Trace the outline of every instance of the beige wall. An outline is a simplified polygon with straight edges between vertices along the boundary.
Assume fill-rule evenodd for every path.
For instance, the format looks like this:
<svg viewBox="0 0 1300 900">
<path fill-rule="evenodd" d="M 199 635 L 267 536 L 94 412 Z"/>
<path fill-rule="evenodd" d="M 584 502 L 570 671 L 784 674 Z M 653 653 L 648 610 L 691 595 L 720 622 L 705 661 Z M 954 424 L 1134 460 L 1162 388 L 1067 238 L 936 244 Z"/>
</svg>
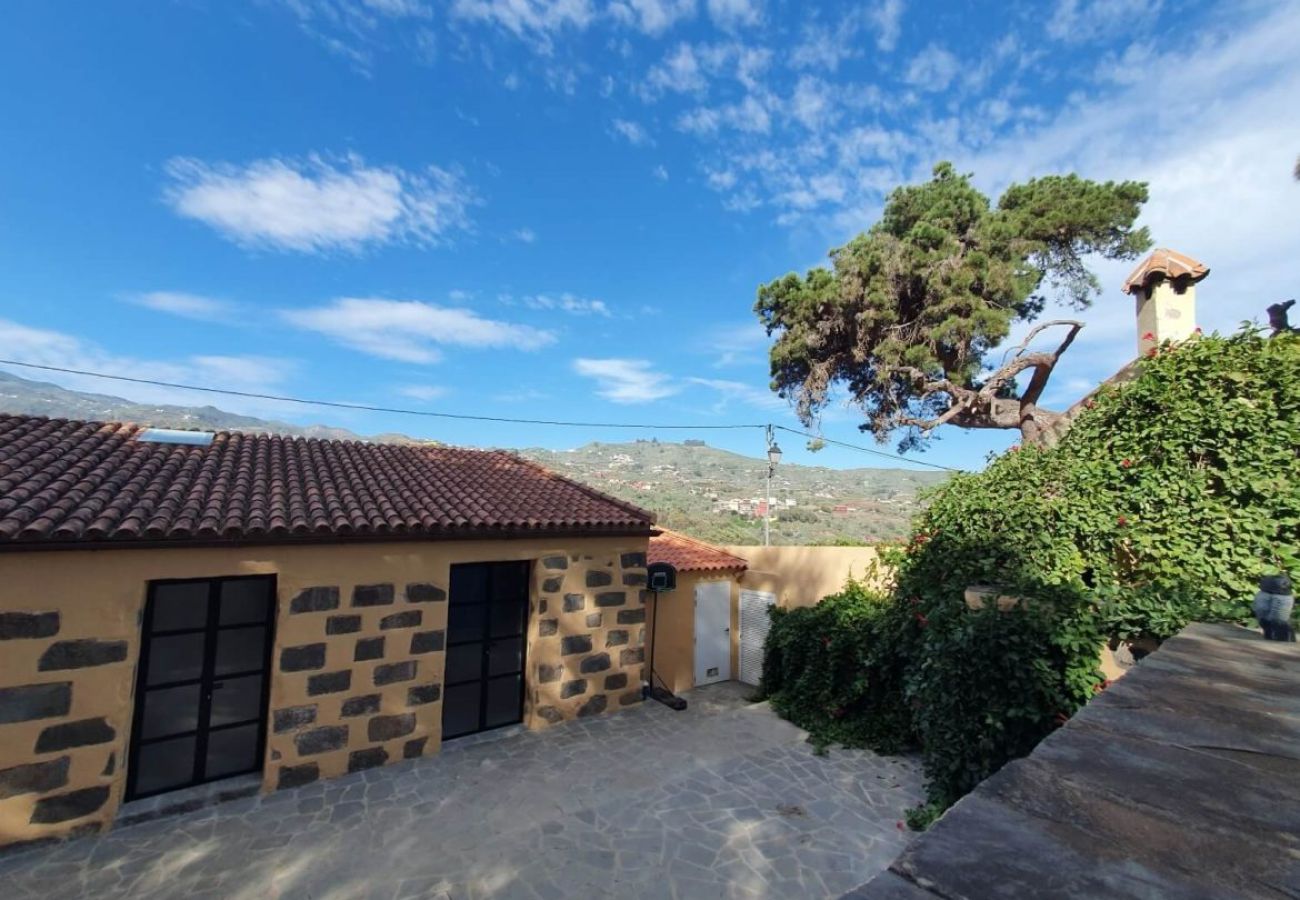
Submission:
<svg viewBox="0 0 1300 900">
<path fill-rule="evenodd" d="M 840 590 L 850 576 L 858 579 L 871 578 L 879 581 L 881 569 L 877 551 L 871 547 L 782 546 L 728 546 L 723 549 L 748 561 L 749 567 L 740 581 L 743 588 L 775 592 L 778 605 L 784 608 L 794 608 L 814 605 L 824 597 Z M 739 629 L 733 624 L 733 636 Z"/>
<path fill-rule="evenodd" d="M 149 580 L 275 573 L 278 605 L 263 789 L 344 773 L 352 766 L 436 752 L 440 745 L 441 697 L 447 605 L 445 593 L 452 563 L 522 559 L 535 560 L 527 652 L 525 722 L 532 727 L 627 706 L 639 699 L 644 633 L 645 538 L 477 542 L 412 542 L 199 549 L 66 551 L 0 553 L 0 618 L 8 633 L 0 643 L 0 845 L 98 829 L 111 822 L 123 797 L 141 614 Z M 283 649 L 324 643 L 325 666 L 311 671 L 281 672 Z M 392 602 L 376 606 L 353 606 L 354 590 L 358 585 L 393 585 Z M 67 744 L 68 726 L 88 732 L 92 742 L 37 753 L 35 748 L 49 728 Z M 312 675 L 351 672 L 344 690 L 309 694 Z M 293 599 L 312 588 L 324 588 L 322 606 L 336 595 L 338 607 L 294 610 Z M 384 637 L 383 658 L 358 662 L 354 658 L 357 640 Z M 328 634 L 331 616 L 361 616 L 357 631 Z M 339 746 L 316 753 L 308 733 L 324 728 Z M 368 697 L 365 714 L 344 717 L 345 702 Z M 52 667 L 50 658 L 71 653 L 88 666 Z M 376 685 L 380 666 L 396 666 L 400 679 Z M 408 612 L 397 624 L 384 618 Z"/>
<path fill-rule="evenodd" d="M 1135 292 L 1138 344 L 1138 352 L 1140 357 L 1164 341 L 1183 341 L 1192 337 L 1197 326 L 1196 317 L 1196 286 L 1192 284 L 1181 285 L 1182 291 L 1178 290 L 1175 282 L 1165 279 L 1161 279 Z"/>
<path fill-rule="evenodd" d="M 662 683 L 675 694 L 694 688 L 695 588 L 699 583 L 723 581 L 731 583 L 732 644 L 732 678 L 736 676 L 736 652 L 734 636 L 737 632 L 738 572 L 704 572 L 684 571 L 677 574 L 677 586 L 675 591 L 661 595 L 659 602 L 662 612 L 659 623 L 655 626 L 656 600 L 648 600 L 647 607 L 650 622 L 647 627 L 646 646 L 646 659 L 650 659 L 653 645 L 653 657 L 655 672 Z"/>
</svg>

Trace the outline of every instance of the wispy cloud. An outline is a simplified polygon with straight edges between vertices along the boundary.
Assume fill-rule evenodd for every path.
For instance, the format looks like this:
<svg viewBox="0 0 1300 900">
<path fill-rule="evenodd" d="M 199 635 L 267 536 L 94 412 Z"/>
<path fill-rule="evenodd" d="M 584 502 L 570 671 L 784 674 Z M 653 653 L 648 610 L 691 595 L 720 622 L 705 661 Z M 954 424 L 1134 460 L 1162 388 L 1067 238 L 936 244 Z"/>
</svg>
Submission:
<svg viewBox="0 0 1300 900">
<path fill-rule="evenodd" d="M 427 23 L 433 17 L 432 6 L 424 0 L 282 0 L 281 5 L 294 16 L 303 32 L 314 39 L 329 51 L 349 62 L 354 69 L 368 76 L 372 67 L 376 51 L 385 49 L 388 36 L 383 27 L 390 22 L 397 22 L 405 26 L 399 36 L 414 50 L 417 59 L 427 63 L 432 61 L 436 46 L 436 35 Z"/>
<path fill-rule="evenodd" d="M 205 223 L 241 246 L 313 253 L 360 250 L 369 246 L 401 241 L 425 245 L 441 244 L 470 227 L 469 208 L 477 201 L 476 194 L 459 173 L 433 165 L 416 173 L 393 166 L 368 166 L 359 156 L 351 155 L 333 162 L 316 155 L 300 161 L 269 157 L 244 165 L 207 162 L 192 158 L 174 158 L 166 166 L 170 181 L 163 196 L 177 214 Z"/>
<path fill-rule="evenodd" d="M 901 33 L 904 4 L 903 0 L 880 0 L 868 14 L 868 18 L 876 32 L 878 49 L 885 52 L 892 51 L 896 46 Z"/>
<path fill-rule="evenodd" d="M 470 310 L 440 306 L 420 301 L 371 298 L 342 298 L 323 306 L 305 309 L 281 310 L 282 319 L 296 327 L 324 335 L 345 346 L 377 357 L 413 363 L 432 363 L 441 359 L 441 347 L 500 348 L 535 350 L 555 342 L 555 336 L 552 332 L 530 326 L 485 318 Z"/>
<path fill-rule="evenodd" d="M 1131 34 L 1140 31 L 1158 15 L 1162 6 L 1162 0 L 1057 0 L 1055 7 L 1045 26 L 1048 35 L 1054 39 L 1072 43 L 1080 43 L 1098 39 L 1119 28 Z"/>
<path fill-rule="evenodd" d="M 400 385 L 396 390 L 399 395 L 423 402 L 431 401 L 445 397 L 449 392 L 447 388 L 439 385 L 419 384 Z"/>
<path fill-rule="evenodd" d="M 11 356 L 25 362 L 55 366 L 67 366 L 71 363 L 84 370 L 141 379 L 263 393 L 275 392 L 297 367 L 292 360 L 253 355 L 198 354 L 168 359 L 162 359 L 114 353 L 95 343 L 65 332 L 26 326 L 11 320 L 0 319 L 0 343 Z M 179 404 L 212 403 L 212 395 L 163 386 L 136 383 L 126 384 L 98 378 L 13 367 L 9 370 L 25 378 L 54 382 L 70 389 L 115 396 L 126 396 L 135 401 Z M 277 408 L 271 403 L 237 398 L 223 398 L 221 406 L 242 411 L 264 411 Z"/>
<path fill-rule="evenodd" d="M 558 295 L 538 294 L 524 297 L 519 300 L 520 304 L 533 310 L 554 310 L 580 316 L 593 315 L 608 318 L 612 317 L 612 312 L 604 301 L 580 297 L 566 292 Z M 513 302 L 511 298 L 503 298 L 508 303 Z"/>
<path fill-rule="evenodd" d="M 581 358 L 574 361 L 573 366 L 575 373 L 596 380 L 598 395 L 613 402 L 623 404 L 641 404 L 663 399 L 679 392 L 683 388 L 667 375 L 655 370 L 651 362 L 643 359 L 613 358 L 597 359 Z"/>
<path fill-rule="evenodd" d="M 533 229 L 525 227 L 514 231 L 513 236 L 522 243 L 531 244 L 536 241 L 537 236 Z"/>
<path fill-rule="evenodd" d="M 757 409 L 774 411 L 789 409 L 789 404 L 771 391 L 743 382 L 733 380 L 692 377 L 687 380 L 692 384 L 712 389 L 719 395 L 713 408 L 720 411 L 733 404 L 742 405 Z"/>
<path fill-rule="evenodd" d="M 199 321 L 216 322 L 230 322 L 235 319 L 237 311 L 236 305 L 227 301 L 190 293 L 170 291 L 153 291 L 141 293 L 129 293 L 121 296 L 126 302 L 156 311 Z"/>
<path fill-rule="evenodd" d="M 449 12 L 452 19 L 491 25 L 527 42 L 542 52 L 550 53 L 555 36 L 566 30 L 584 30 L 598 15 L 591 0 L 453 0 Z"/>
<path fill-rule="evenodd" d="M 931 43 L 916 55 L 908 65 L 905 78 L 908 83 L 923 90 L 932 92 L 943 91 L 950 85 L 961 69 L 961 64 L 955 55 L 941 46 Z"/>
<path fill-rule="evenodd" d="M 654 167 L 651 171 L 653 176 L 658 180 L 663 181 L 668 181 L 670 177 L 669 173 L 666 167 L 661 164 Z"/>
<path fill-rule="evenodd" d="M 682 20 L 692 18 L 696 11 L 696 0 L 620 0 L 609 5 L 609 14 L 618 21 L 631 26 L 648 35 L 657 36 Z"/>
<path fill-rule="evenodd" d="M 750 27 L 760 24 L 763 19 L 763 5 L 761 0 L 707 0 L 707 6 L 710 17 L 720 28 L 733 29 L 741 27 Z"/>
<path fill-rule="evenodd" d="M 638 123 L 627 119 L 615 118 L 610 125 L 614 133 L 623 138 L 634 146 L 644 146 L 654 144 L 653 140 L 645 128 Z"/>
</svg>

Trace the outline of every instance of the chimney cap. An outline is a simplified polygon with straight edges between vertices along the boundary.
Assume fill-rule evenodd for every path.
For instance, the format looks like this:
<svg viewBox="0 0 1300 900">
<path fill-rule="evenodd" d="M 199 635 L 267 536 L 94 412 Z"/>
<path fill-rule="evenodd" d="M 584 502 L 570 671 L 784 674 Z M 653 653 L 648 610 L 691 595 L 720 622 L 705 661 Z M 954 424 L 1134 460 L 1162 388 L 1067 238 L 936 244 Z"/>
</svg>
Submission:
<svg viewBox="0 0 1300 900">
<path fill-rule="evenodd" d="M 1205 278 L 1210 272 L 1209 267 L 1186 255 L 1166 248 L 1157 248 L 1133 270 L 1122 287 L 1125 293 L 1132 294 L 1139 290 L 1145 290 L 1152 279 L 1158 276 L 1171 280 L 1182 280 L 1194 284 Z"/>
</svg>

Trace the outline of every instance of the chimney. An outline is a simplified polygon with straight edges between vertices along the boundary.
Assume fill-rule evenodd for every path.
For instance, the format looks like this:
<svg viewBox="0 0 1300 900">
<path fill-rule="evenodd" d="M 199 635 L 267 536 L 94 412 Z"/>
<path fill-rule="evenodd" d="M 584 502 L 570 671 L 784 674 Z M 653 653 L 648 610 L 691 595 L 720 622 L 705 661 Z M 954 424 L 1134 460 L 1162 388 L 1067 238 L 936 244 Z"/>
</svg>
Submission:
<svg viewBox="0 0 1300 900">
<path fill-rule="evenodd" d="M 1135 297 L 1139 357 L 1165 341 L 1181 341 L 1190 338 L 1196 330 L 1195 285 L 1209 274 L 1209 267 L 1185 255 L 1165 248 L 1158 248 L 1131 273 L 1122 289 Z"/>
</svg>

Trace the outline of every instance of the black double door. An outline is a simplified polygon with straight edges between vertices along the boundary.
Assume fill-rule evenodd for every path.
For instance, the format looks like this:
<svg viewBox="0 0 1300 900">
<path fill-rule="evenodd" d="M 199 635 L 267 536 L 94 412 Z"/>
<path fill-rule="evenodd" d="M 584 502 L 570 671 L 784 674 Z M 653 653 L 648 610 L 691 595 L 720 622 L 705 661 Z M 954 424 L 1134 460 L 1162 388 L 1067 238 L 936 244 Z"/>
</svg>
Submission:
<svg viewBox="0 0 1300 900">
<path fill-rule="evenodd" d="M 526 561 L 453 565 L 450 577 L 448 634 L 445 668 L 442 731 L 444 740 L 517 723 L 523 716 L 525 640 L 528 614 L 530 563 Z"/>
<path fill-rule="evenodd" d="M 144 615 L 126 799 L 135 799 L 261 769 L 266 729 L 268 689 L 274 612 L 275 580 L 270 575 L 194 580 L 159 581 L 150 583 Z"/>
</svg>

